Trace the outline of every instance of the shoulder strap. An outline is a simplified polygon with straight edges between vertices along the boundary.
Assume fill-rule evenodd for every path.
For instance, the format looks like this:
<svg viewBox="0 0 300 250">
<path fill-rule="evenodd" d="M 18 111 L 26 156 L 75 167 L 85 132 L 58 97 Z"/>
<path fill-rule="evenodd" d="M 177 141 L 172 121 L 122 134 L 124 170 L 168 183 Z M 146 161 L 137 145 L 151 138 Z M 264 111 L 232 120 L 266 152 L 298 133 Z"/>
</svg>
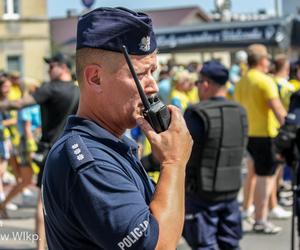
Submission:
<svg viewBox="0 0 300 250">
<path fill-rule="evenodd" d="M 87 163 L 94 161 L 94 159 L 82 139 L 80 135 L 75 135 L 68 138 L 67 138 L 66 142 L 64 146 L 67 152 L 68 157 L 72 167 L 75 172 L 78 172 L 82 167 L 84 165 Z"/>
</svg>

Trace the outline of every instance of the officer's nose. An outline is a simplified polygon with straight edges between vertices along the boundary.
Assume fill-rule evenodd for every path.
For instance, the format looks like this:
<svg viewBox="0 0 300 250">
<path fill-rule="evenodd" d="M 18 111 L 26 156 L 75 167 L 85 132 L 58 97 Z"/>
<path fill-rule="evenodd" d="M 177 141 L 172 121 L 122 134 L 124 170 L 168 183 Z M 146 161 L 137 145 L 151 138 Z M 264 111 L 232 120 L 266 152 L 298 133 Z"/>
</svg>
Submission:
<svg viewBox="0 0 300 250">
<path fill-rule="evenodd" d="M 153 74 L 149 74 L 144 80 L 143 84 L 144 88 L 144 91 L 148 97 L 149 96 L 155 94 L 158 92 L 158 86 L 153 76 L 151 75 Z"/>
</svg>

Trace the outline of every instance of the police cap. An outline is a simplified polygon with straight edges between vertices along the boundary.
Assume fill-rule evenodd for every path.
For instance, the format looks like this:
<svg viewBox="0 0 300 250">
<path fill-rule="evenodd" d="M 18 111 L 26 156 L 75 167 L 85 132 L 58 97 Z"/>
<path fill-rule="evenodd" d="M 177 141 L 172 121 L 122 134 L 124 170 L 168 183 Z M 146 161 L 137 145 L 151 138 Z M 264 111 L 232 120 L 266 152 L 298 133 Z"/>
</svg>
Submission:
<svg viewBox="0 0 300 250">
<path fill-rule="evenodd" d="M 78 22 L 77 33 L 77 50 L 86 47 L 107 50 L 117 52 L 122 52 L 122 45 L 126 46 L 129 54 L 134 55 L 148 55 L 155 51 L 157 47 L 152 25 L 152 21 L 147 14 L 136 12 L 121 7 L 113 8 L 104 7 L 106 8 L 98 8 L 80 17 Z"/>
<path fill-rule="evenodd" d="M 229 74 L 227 68 L 222 64 L 217 61 L 213 60 L 212 60 L 204 63 L 202 68 L 200 72 L 200 74 L 212 80 L 216 83 L 221 85 L 225 85 L 228 80 L 229 76 Z"/>
</svg>

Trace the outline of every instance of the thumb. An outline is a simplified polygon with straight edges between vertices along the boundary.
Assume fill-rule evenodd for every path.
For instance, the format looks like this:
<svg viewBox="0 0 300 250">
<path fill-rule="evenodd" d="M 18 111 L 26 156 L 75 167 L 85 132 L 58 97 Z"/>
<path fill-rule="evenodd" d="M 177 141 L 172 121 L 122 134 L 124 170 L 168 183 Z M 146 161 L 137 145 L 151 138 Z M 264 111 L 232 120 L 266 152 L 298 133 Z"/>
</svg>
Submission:
<svg viewBox="0 0 300 250">
<path fill-rule="evenodd" d="M 142 117 L 140 117 L 136 119 L 137 123 L 144 133 L 146 137 L 147 137 L 149 141 L 152 141 L 152 137 L 153 138 L 157 136 L 157 134 L 151 126 L 147 121 L 147 120 Z"/>
</svg>

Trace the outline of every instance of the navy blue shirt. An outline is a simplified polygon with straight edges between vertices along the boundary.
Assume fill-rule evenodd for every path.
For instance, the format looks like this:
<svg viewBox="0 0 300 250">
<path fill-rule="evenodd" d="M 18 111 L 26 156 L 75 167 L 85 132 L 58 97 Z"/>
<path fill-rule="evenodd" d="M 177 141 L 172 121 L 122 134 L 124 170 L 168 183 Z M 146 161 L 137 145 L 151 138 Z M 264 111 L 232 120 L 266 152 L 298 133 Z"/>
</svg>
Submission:
<svg viewBox="0 0 300 250">
<path fill-rule="evenodd" d="M 52 148 L 47 159 L 43 180 L 42 190 L 44 209 L 47 241 L 49 249 L 110 249 L 154 249 L 157 243 L 159 231 L 158 223 L 149 210 L 149 205 L 154 191 L 154 187 L 143 168 L 138 158 L 136 143 L 125 137 L 119 139 L 92 121 L 74 116 L 70 116 L 63 135 Z"/>
</svg>

